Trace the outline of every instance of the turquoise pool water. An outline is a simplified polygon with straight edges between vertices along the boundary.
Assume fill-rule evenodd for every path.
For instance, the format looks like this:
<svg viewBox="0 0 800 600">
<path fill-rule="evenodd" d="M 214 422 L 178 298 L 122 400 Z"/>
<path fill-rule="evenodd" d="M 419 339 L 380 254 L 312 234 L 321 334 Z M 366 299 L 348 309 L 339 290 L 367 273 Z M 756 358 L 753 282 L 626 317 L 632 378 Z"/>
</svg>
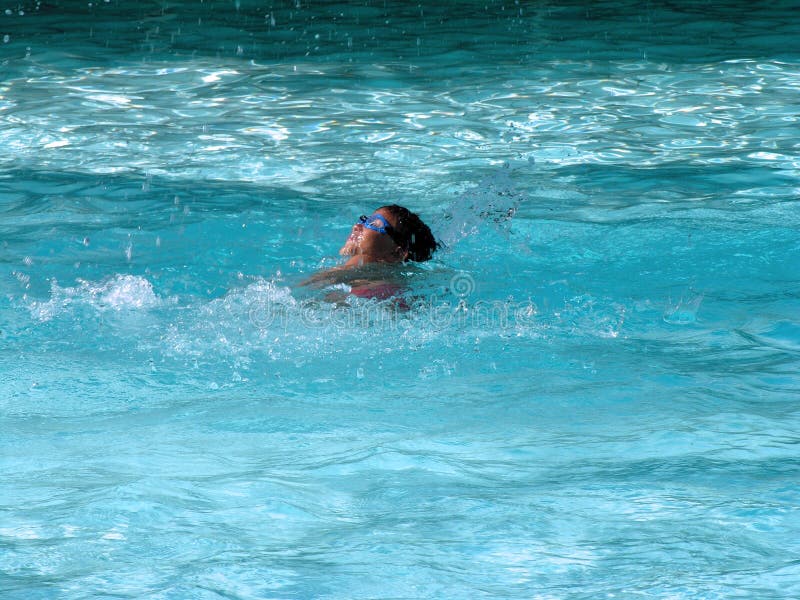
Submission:
<svg viewBox="0 0 800 600">
<path fill-rule="evenodd" d="M 0 11 L 0 592 L 1 598 L 672 598 L 795 598 L 800 596 L 800 320 L 800 100 L 800 32 L 794 3 L 700 3 L 462 2 L 457 8 L 423 3 L 75 2 L 7 2 Z M 447 245 L 431 262 L 401 269 L 408 309 L 355 297 L 337 305 L 299 282 L 339 261 L 337 251 L 357 216 L 391 200 L 417 210 Z"/>
</svg>

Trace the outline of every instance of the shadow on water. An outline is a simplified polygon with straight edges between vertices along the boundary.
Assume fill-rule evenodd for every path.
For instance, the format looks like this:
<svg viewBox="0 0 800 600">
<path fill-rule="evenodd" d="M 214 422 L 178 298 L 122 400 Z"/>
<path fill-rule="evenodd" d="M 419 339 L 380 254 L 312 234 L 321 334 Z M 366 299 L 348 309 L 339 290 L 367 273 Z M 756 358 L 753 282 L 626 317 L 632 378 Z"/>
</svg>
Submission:
<svg viewBox="0 0 800 600">
<path fill-rule="evenodd" d="M 120 57 L 142 59 L 157 57 L 206 55 L 243 60 L 325 61 L 331 59 L 365 62 L 388 53 L 394 60 L 405 62 L 432 60 L 454 65 L 509 62 L 502 48 L 511 44 L 518 49 L 513 62 L 538 61 L 569 53 L 597 60 L 645 59 L 670 62 L 680 52 L 682 62 L 768 57 L 784 51 L 790 58 L 794 40 L 792 1 L 763 3 L 753 10 L 742 10 L 740 1 L 719 2 L 699 8 L 671 3 L 605 2 L 523 2 L 507 6 L 502 2 L 460 2 L 456 12 L 448 3 L 423 5 L 370 1 L 342 8 L 340 1 L 305 3 L 289 0 L 266 4 L 253 0 L 222 2 L 100 2 L 78 3 L 68 0 L 49 0 L 45 2 L 20 2 L 3 16 L 12 34 L 5 50 L 13 56 L 41 52 L 43 36 L 57 36 L 77 52 L 84 52 L 102 62 L 118 62 Z"/>
</svg>

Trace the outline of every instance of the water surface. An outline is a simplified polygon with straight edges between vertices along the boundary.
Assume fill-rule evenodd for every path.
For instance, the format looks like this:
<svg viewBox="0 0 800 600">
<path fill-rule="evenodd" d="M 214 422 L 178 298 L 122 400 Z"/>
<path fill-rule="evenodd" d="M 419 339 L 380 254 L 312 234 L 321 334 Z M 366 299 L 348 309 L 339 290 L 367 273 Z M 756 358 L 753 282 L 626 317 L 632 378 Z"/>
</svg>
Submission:
<svg viewBox="0 0 800 600">
<path fill-rule="evenodd" d="M 0 331 L 0 587 L 4 598 L 97 597 L 176 598 L 792 598 L 800 595 L 798 495 L 800 308 L 797 130 L 800 40 L 793 3 L 741 4 L 466 2 L 454 7 L 430 5 L 225 2 L 112 2 L 21 2 L 0 10 Z M 337 251 L 358 215 L 391 201 L 417 210 L 447 245 L 431 262 L 401 269 L 407 306 L 352 298 L 340 305 L 299 283 L 338 262 Z"/>
</svg>

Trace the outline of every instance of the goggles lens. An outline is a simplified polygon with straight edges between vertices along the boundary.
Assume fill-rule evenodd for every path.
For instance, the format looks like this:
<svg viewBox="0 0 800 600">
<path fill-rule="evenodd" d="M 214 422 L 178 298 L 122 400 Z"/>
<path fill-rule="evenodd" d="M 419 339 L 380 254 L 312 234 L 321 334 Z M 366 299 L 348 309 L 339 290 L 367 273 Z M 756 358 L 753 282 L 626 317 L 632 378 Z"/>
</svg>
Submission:
<svg viewBox="0 0 800 600">
<path fill-rule="evenodd" d="M 364 215 L 360 216 L 358 222 L 368 229 L 384 234 L 391 230 L 392 228 L 388 221 L 381 215 L 376 213 L 368 217 Z"/>
</svg>

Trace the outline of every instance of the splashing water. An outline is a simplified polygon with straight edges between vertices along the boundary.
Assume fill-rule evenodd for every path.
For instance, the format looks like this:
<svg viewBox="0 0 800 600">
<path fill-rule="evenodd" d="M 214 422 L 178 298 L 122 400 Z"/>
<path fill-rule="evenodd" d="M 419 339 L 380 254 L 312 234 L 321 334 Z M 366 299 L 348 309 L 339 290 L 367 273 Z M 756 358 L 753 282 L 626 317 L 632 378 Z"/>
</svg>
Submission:
<svg viewBox="0 0 800 600">
<path fill-rule="evenodd" d="M 85 305 L 93 307 L 97 311 L 137 309 L 159 306 L 161 302 L 154 293 L 152 284 L 144 278 L 130 275 L 116 275 L 107 281 L 97 284 L 80 280 L 78 286 L 62 288 L 54 280 L 51 285 L 51 298 L 45 302 L 35 301 L 31 303 L 30 310 L 33 317 L 40 321 L 47 321 L 75 306 Z"/>
<path fill-rule="evenodd" d="M 514 188 L 511 169 L 507 165 L 480 180 L 478 184 L 466 191 L 444 209 L 443 214 L 432 221 L 432 228 L 437 232 L 438 238 L 445 249 L 449 249 L 462 240 L 479 232 L 483 225 L 490 225 L 506 239 L 508 239 L 512 219 L 522 201 L 521 194 Z"/>
</svg>

